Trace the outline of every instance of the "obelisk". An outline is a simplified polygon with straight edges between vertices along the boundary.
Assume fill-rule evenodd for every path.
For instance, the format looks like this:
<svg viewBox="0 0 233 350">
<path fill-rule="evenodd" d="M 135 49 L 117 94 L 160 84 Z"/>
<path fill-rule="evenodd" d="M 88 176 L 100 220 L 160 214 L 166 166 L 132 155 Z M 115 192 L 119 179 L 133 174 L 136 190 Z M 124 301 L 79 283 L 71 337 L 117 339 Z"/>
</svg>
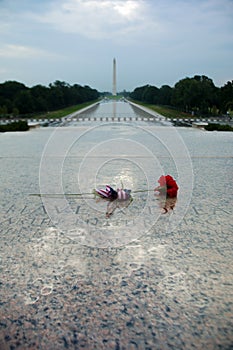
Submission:
<svg viewBox="0 0 233 350">
<path fill-rule="evenodd" d="M 114 57 L 113 62 L 113 86 L 112 95 L 115 96 L 117 95 L 116 90 L 116 60 Z"/>
</svg>

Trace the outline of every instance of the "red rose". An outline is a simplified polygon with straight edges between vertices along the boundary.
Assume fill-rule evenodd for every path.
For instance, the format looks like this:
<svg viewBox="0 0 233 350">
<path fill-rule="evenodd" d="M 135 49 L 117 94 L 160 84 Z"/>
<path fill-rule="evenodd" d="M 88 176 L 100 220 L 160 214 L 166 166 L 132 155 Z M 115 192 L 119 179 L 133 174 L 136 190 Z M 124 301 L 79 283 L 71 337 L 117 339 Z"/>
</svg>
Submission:
<svg viewBox="0 0 233 350">
<path fill-rule="evenodd" d="M 158 182 L 160 185 L 161 186 L 156 189 L 161 193 L 165 191 L 168 197 L 173 198 L 177 196 L 177 193 L 179 188 L 176 182 L 173 178 L 173 177 L 169 175 L 163 176 L 163 175 L 159 178 Z"/>
</svg>

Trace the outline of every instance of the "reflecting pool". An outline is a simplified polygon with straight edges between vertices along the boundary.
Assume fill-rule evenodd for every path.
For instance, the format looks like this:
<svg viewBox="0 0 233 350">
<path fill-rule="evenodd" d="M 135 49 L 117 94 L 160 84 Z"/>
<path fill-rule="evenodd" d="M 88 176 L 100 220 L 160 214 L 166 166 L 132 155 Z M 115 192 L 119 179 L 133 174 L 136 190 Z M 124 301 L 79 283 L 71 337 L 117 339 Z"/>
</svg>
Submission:
<svg viewBox="0 0 233 350">
<path fill-rule="evenodd" d="M 225 132 L 209 132 L 192 128 L 176 128 L 162 120 L 150 122 L 143 119 L 144 113 L 137 111 L 126 103 L 104 103 L 85 114 L 90 118 L 126 116 L 134 121 L 71 121 L 63 127 L 37 129 L 19 133 L 5 133 L 0 135 L 1 241 L 1 290 L 0 349 L 216 349 L 231 349 L 233 345 L 233 272 L 232 256 L 233 242 L 232 206 L 233 184 L 233 134 Z M 107 186 L 131 189 L 133 201 L 128 204 L 117 207 L 110 218 L 106 217 L 107 201 L 94 198 L 93 189 Z M 178 197 L 173 209 L 164 214 L 161 204 L 153 189 L 158 185 L 157 181 L 162 174 L 172 174 L 179 186 Z M 135 112 L 140 113 L 142 120 L 135 121 Z"/>
</svg>

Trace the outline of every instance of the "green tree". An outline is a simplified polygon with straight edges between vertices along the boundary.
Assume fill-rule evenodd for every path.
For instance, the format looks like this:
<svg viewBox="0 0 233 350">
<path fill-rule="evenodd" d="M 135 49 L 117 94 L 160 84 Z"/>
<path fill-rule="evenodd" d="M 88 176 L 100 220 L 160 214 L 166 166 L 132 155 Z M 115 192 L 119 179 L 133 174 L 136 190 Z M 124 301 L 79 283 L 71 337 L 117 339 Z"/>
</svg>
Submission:
<svg viewBox="0 0 233 350">
<path fill-rule="evenodd" d="M 2 117 L 6 117 L 8 113 L 8 110 L 6 105 L 2 106 L 0 108 L 0 116 Z"/>
<path fill-rule="evenodd" d="M 53 110 L 53 109 L 57 109 L 62 108 L 65 106 L 63 95 L 62 87 L 59 81 L 58 80 L 53 84 L 49 84 L 50 90 L 49 97 L 48 102 L 49 100 L 49 108 Z"/>
<path fill-rule="evenodd" d="M 34 112 L 35 108 L 34 101 L 29 90 L 25 90 L 27 91 L 20 91 L 17 96 L 14 103 L 14 107 L 18 109 L 20 114 L 26 114 Z"/>
<path fill-rule="evenodd" d="M 177 107 L 185 111 L 198 111 L 201 113 L 208 114 L 210 110 L 217 102 L 217 89 L 211 79 L 205 76 L 199 76 L 197 75 L 192 78 L 187 77 L 181 80 L 175 84 L 172 95 L 172 104 Z"/>
<path fill-rule="evenodd" d="M 167 85 L 164 85 L 159 89 L 158 104 L 165 105 L 171 105 L 172 89 L 171 87 Z"/>
<path fill-rule="evenodd" d="M 7 81 L 1 84 L 0 85 L 0 96 L 6 99 L 14 100 L 16 96 L 17 96 L 19 92 L 24 91 L 28 89 L 25 85 L 16 81 Z"/>
<path fill-rule="evenodd" d="M 158 103 L 159 89 L 157 87 L 149 85 L 147 85 L 144 90 L 143 94 L 142 95 L 142 101 L 143 101 L 147 103 L 153 104 L 157 104 Z"/>
<path fill-rule="evenodd" d="M 143 101 L 143 96 L 144 92 L 148 85 L 146 85 L 144 86 L 138 87 L 134 89 L 134 90 L 130 95 L 131 98 L 139 101 Z"/>
<path fill-rule="evenodd" d="M 224 86 L 220 88 L 220 97 L 221 109 L 223 113 L 225 113 L 230 109 L 232 109 L 233 103 L 233 81 L 228 81 Z"/>
<path fill-rule="evenodd" d="M 34 101 L 35 111 L 37 112 L 41 112 L 49 110 L 48 109 L 48 105 L 49 93 L 50 89 L 46 87 L 41 85 L 35 85 L 37 86 L 34 86 L 30 89 L 31 93 L 32 97 L 33 95 Z"/>
<path fill-rule="evenodd" d="M 14 107 L 12 111 L 13 116 L 15 117 L 19 115 L 19 112 L 18 108 Z"/>
</svg>

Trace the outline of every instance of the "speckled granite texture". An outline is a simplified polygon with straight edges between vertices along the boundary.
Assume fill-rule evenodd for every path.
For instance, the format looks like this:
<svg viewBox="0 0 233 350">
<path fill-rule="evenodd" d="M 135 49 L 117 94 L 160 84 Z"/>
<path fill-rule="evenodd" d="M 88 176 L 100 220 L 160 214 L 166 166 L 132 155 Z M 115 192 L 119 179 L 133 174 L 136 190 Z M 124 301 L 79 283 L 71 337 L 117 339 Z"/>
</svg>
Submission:
<svg viewBox="0 0 233 350">
<path fill-rule="evenodd" d="M 233 133 L 212 133 L 189 129 L 178 130 L 190 155 L 194 185 L 191 194 L 181 186 L 175 209 L 164 216 L 153 192 L 135 194 L 132 204 L 128 208 L 116 209 L 111 219 L 105 219 L 105 203 L 97 203 L 93 198 L 67 197 L 65 201 L 77 219 L 77 237 L 73 221 L 72 227 L 60 227 L 59 216 L 62 211 L 57 198 L 45 202 L 41 197 L 28 195 L 40 192 L 39 177 L 42 153 L 47 141 L 51 136 L 52 128 L 21 133 L 0 135 L 1 238 L 0 321 L 0 350 L 27 349 L 59 350 L 64 349 L 119 349 L 123 350 L 150 349 L 220 349 L 229 350 L 233 348 L 233 266 L 232 262 L 233 240 L 232 235 L 233 153 Z M 112 156 L 116 162 L 104 163 L 103 153 L 91 156 L 101 166 L 96 175 L 96 181 L 111 182 L 111 168 L 116 173 L 124 170 L 112 184 L 117 185 L 125 172 L 133 176 L 123 177 L 124 185 L 135 190 L 146 185 L 147 180 L 137 162 L 128 157 L 126 168 L 120 163 L 124 153 Z M 83 161 L 82 152 L 86 144 L 100 143 L 98 135 L 87 140 L 80 141 L 68 149 L 62 168 L 63 191 L 68 192 L 77 192 L 81 189 L 72 184 L 79 181 L 74 175 L 78 171 L 87 174 L 86 182 L 80 178 L 86 190 L 90 190 L 91 174 L 87 172 L 85 164 L 83 170 L 77 169 Z M 155 156 L 162 169 L 154 170 L 149 161 L 144 164 L 148 167 L 150 187 L 153 182 L 155 187 L 160 170 L 174 174 L 180 186 L 182 164 L 176 167 L 176 159 L 171 161 L 161 148 Z M 140 137 L 141 129 L 131 132 L 123 124 L 118 131 L 122 141 L 132 135 Z M 81 127 L 62 128 L 60 140 L 65 140 L 64 133 L 78 133 Z M 169 127 L 153 127 L 155 133 L 169 133 Z M 48 170 L 48 189 L 56 180 L 56 171 L 52 180 Z M 109 129 L 111 141 L 115 138 L 116 125 Z M 53 163 L 58 155 L 51 152 L 47 155 Z M 145 145 L 148 139 L 142 136 L 141 143 Z M 190 202 L 185 204 L 185 196 L 190 196 Z M 147 158 L 136 153 L 135 158 Z M 105 238 L 109 231 L 112 240 Z M 142 215 L 137 225 L 136 217 Z M 85 235 L 85 227 L 89 230 Z M 53 194 L 57 188 L 52 188 Z"/>
</svg>

